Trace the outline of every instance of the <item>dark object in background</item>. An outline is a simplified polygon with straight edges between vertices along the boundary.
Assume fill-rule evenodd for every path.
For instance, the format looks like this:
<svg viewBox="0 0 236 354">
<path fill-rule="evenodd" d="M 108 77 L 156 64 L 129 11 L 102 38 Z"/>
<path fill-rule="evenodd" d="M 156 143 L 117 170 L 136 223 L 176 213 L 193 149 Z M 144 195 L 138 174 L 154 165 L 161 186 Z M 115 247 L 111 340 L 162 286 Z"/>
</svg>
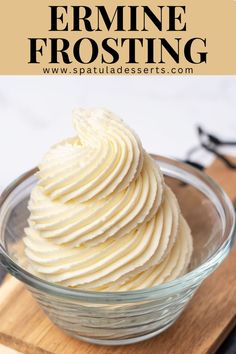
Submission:
<svg viewBox="0 0 236 354">
<path fill-rule="evenodd" d="M 205 168 L 206 167 L 201 164 L 197 162 L 192 161 L 188 159 L 187 159 L 185 160 L 184 161 L 184 162 L 198 169 L 203 171 Z"/>
<path fill-rule="evenodd" d="M 219 159 L 224 162 L 227 167 L 232 169 L 236 169 L 236 164 L 230 161 L 231 160 L 219 151 L 220 147 L 231 146 L 236 146 L 236 141 L 227 140 L 223 140 L 208 132 L 201 127 L 199 125 L 197 128 L 198 138 L 199 136 L 200 145 L 191 149 L 188 151 L 186 159 L 183 161 L 201 170 L 205 170 L 205 166 L 197 162 L 192 160 L 192 156 L 197 150 L 202 149 L 203 149 L 213 154 Z"/>
<path fill-rule="evenodd" d="M 0 265 L 0 286 L 6 274 L 6 272 L 4 268 Z"/>
</svg>

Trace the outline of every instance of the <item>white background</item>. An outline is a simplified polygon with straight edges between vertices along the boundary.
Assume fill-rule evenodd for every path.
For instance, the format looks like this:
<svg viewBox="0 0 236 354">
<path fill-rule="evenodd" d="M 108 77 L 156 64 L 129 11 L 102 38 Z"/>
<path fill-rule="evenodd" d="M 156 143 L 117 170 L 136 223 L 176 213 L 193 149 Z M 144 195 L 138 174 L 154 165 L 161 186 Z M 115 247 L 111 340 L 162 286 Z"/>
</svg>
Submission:
<svg viewBox="0 0 236 354">
<path fill-rule="evenodd" d="M 197 144 L 197 138 L 195 126 L 199 124 L 223 137 L 236 139 L 236 77 L 206 77 L 202 76 L 192 77 L 159 77 L 155 76 L 141 77 L 128 76 L 124 77 L 64 77 L 0 77 L 0 117 L 1 121 L 0 136 L 0 188 L 6 186 L 9 182 L 20 174 L 38 164 L 43 153 L 53 144 L 66 137 L 74 135 L 71 120 L 72 110 L 77 107 L 105 107 L 113 111 L 126 121 L 139 134 L 146 150 L 160 154 L 183 158 L 189 148 Z"/>
</svg>

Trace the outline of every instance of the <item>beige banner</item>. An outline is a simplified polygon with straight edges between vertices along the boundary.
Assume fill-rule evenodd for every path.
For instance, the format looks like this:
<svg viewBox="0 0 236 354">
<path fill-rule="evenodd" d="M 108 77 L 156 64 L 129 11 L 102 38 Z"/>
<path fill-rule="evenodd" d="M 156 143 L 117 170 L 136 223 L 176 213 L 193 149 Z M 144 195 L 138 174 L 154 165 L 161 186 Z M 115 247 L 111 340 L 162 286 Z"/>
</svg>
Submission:
<svg viewBox="0 0 236 354">
<path fill-rule="evenodd" d="M 236 53 L 235 38 L 236 0 L 186 0 L 158 1 L 122 0 L 116 1 L 106 0 L 74 1 L 22 0 L 20 1 L 3 1 L 1 5 L 1 19 L 0 23 L 1 39 L 0 75 L 50 75 L 122 74 L 127 75 L 138 74 L 152 75 L 219 74 L 236 74 Z"/>
</svg>

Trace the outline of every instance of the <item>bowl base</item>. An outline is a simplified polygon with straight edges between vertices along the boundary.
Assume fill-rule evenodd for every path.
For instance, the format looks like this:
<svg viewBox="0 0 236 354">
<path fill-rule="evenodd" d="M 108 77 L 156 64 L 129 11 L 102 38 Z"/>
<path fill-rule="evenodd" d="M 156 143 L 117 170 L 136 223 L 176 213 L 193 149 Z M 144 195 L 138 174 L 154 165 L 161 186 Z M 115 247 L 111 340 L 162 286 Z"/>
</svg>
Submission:
<svg viewBox="0 0 236 354">
<path fill-rule="evenodd" d="M 107 346 L 112 345 L 110 346 L 128 345 L 136 343 L 147 340 L 158 335 L 170 327 L 175 321 L 175 320 L 170 322 L 166 325 L 159 329 L 148 333 L 144 335 L 132 337 L 133 338 L 117 339 L 99 339 L 81 336 L 79 335 L 69 333 L 71 332 L 66 331 L 67 334 L 73 337 L 82 341 L 98 345 L 103 345 Z"/>
</svg>

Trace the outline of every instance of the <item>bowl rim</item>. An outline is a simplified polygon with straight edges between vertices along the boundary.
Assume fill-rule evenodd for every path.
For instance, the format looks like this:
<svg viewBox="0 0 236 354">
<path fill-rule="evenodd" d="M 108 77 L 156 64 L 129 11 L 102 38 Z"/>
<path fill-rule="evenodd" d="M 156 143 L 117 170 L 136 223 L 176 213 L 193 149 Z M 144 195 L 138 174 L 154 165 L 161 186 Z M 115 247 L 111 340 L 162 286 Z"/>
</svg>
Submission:
<svg viewBox="0 0 236 354">
<path fill-rule="evenodd" d="M 0 242 L 0 261 L 9 273 L 31 287 L 56 296 L 85 300 L 87 302 L 116 303 L 133 302 L 153 299 L 172 294 L 179 290 L 183 290 L 194 283 L 194 281 L 200 283 L 203 277 L 203 273 L 207 272 L 206 276 L 211 272 L 211 268 L 214 268 L 222 262 L 230 250 L 236 229 L 235 218 L 235 213 L 233 205 L 230 199 L 221 186 L 205 173 L 179 160 L 154 154 L 150 154 L 154 160 L 167 165 L 176 167 L 189 175 L 193 175 L 198 179 L 204 182 L 212 191 L 216 196 L 220 197 L 226 211 L 229 215 L 232 224 L 224 230 L 225 241 L 206 261 L 189 272 L 178 278 L 169 282 L 161 284 L 151 288 L 130 291 L 110 292 L 99 292 L 66 287 L 46 281 L 32 274 L 19 265 L 10 257 Z M 39 168 L 33 168 L 18 177 L 4 189 L 0 196 L 0 214 L 3 205 L 10 195 L 18 186 L 36 173 Z"/>
</svg>

